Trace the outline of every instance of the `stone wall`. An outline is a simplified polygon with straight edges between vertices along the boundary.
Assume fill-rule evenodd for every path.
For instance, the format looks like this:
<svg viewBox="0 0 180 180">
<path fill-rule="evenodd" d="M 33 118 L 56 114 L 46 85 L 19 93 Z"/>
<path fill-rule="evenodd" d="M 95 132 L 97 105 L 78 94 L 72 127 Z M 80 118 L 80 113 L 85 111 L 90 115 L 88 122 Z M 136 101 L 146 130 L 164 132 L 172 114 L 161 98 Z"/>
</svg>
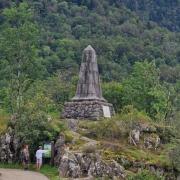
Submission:
<svg viewBox="0 0 180 180">
<path fill-rule="evenodd" d="M 84 119 L 88 119 L 97 120 L 102 117 L 104 117 L 103 108 L 103 106 L 107 106 L 109 107 L 111 116 L 113 116 L 115 113 L 112 104 L 109 103 L 96 100 L 91 100 L 93 101 L 78 101 L 66 102 L 65 105 L 64 110 L 62 116 L 63 118 L 67 118 Z"/>
</svg>

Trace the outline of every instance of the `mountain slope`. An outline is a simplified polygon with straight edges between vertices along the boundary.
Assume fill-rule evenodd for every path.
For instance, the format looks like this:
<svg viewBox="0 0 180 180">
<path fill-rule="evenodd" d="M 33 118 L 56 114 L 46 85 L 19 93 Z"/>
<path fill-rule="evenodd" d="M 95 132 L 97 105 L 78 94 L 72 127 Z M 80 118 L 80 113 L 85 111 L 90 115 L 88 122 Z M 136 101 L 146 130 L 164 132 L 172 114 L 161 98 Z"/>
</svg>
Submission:
<svg viewBox="0 0 180 180">
<path fill-rule="evenodd" d="M 180 31 L 180 1 L 178 0 L 133 0 L 124 0 L 118 1 L 120 0 L 115 0 L 113 1 L 109 1 L 112 2 L 117 6 L 121 6 L 123 5 L 132 10 L 136 12 L 142 20 L 147 21 L 153 21 L 157 23 L 161 26 L 163 26 L 167 28 L 172 31 Z"/>
</svg>

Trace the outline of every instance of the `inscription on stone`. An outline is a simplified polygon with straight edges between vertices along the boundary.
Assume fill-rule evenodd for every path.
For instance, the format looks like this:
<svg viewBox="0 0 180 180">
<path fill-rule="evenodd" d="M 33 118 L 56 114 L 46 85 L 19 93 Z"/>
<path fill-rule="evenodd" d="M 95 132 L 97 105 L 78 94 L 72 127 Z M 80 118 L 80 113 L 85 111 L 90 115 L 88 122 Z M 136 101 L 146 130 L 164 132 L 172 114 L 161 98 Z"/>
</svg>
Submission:
<svg viewBox="0 0 180 180">
<path fill-rule="evenodd" d="M 103 108 L 103 113 L 104 117 L 109 118 L 111 117 L 110 109 L 109 106 L 102 106 Z"/>
</svg>

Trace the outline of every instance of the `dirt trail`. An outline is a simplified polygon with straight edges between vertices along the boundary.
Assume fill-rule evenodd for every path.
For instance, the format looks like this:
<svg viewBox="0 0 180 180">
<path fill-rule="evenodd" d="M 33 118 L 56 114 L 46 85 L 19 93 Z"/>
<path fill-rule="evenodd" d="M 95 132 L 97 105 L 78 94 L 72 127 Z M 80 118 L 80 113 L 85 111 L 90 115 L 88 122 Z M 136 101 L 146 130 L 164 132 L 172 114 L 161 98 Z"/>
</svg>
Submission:
<svg viewBox="0 0 180 180">
<path fill-rule="evenodd" d="M 47 177 L 39 173 L 30 171 L 26 171 L 13 169 L 0 169 L 0 180 L 50 180 Z"/>
</svg>

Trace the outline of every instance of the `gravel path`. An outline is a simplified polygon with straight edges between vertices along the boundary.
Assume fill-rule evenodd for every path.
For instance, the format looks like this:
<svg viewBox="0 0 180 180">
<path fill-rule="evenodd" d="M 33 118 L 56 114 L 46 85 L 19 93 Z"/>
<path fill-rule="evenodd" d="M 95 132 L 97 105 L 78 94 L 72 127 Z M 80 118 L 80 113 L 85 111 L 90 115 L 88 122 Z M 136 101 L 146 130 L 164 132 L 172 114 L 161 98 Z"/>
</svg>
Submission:
<svg viewBox="0 0 180 180">
<path fill-rule="evenodd" d="M 13 169 L 0 169 L 0 180 L 50 180 L 47 177 L 39 173 L 30 171 L 26 171 Z"/>
</svg>

